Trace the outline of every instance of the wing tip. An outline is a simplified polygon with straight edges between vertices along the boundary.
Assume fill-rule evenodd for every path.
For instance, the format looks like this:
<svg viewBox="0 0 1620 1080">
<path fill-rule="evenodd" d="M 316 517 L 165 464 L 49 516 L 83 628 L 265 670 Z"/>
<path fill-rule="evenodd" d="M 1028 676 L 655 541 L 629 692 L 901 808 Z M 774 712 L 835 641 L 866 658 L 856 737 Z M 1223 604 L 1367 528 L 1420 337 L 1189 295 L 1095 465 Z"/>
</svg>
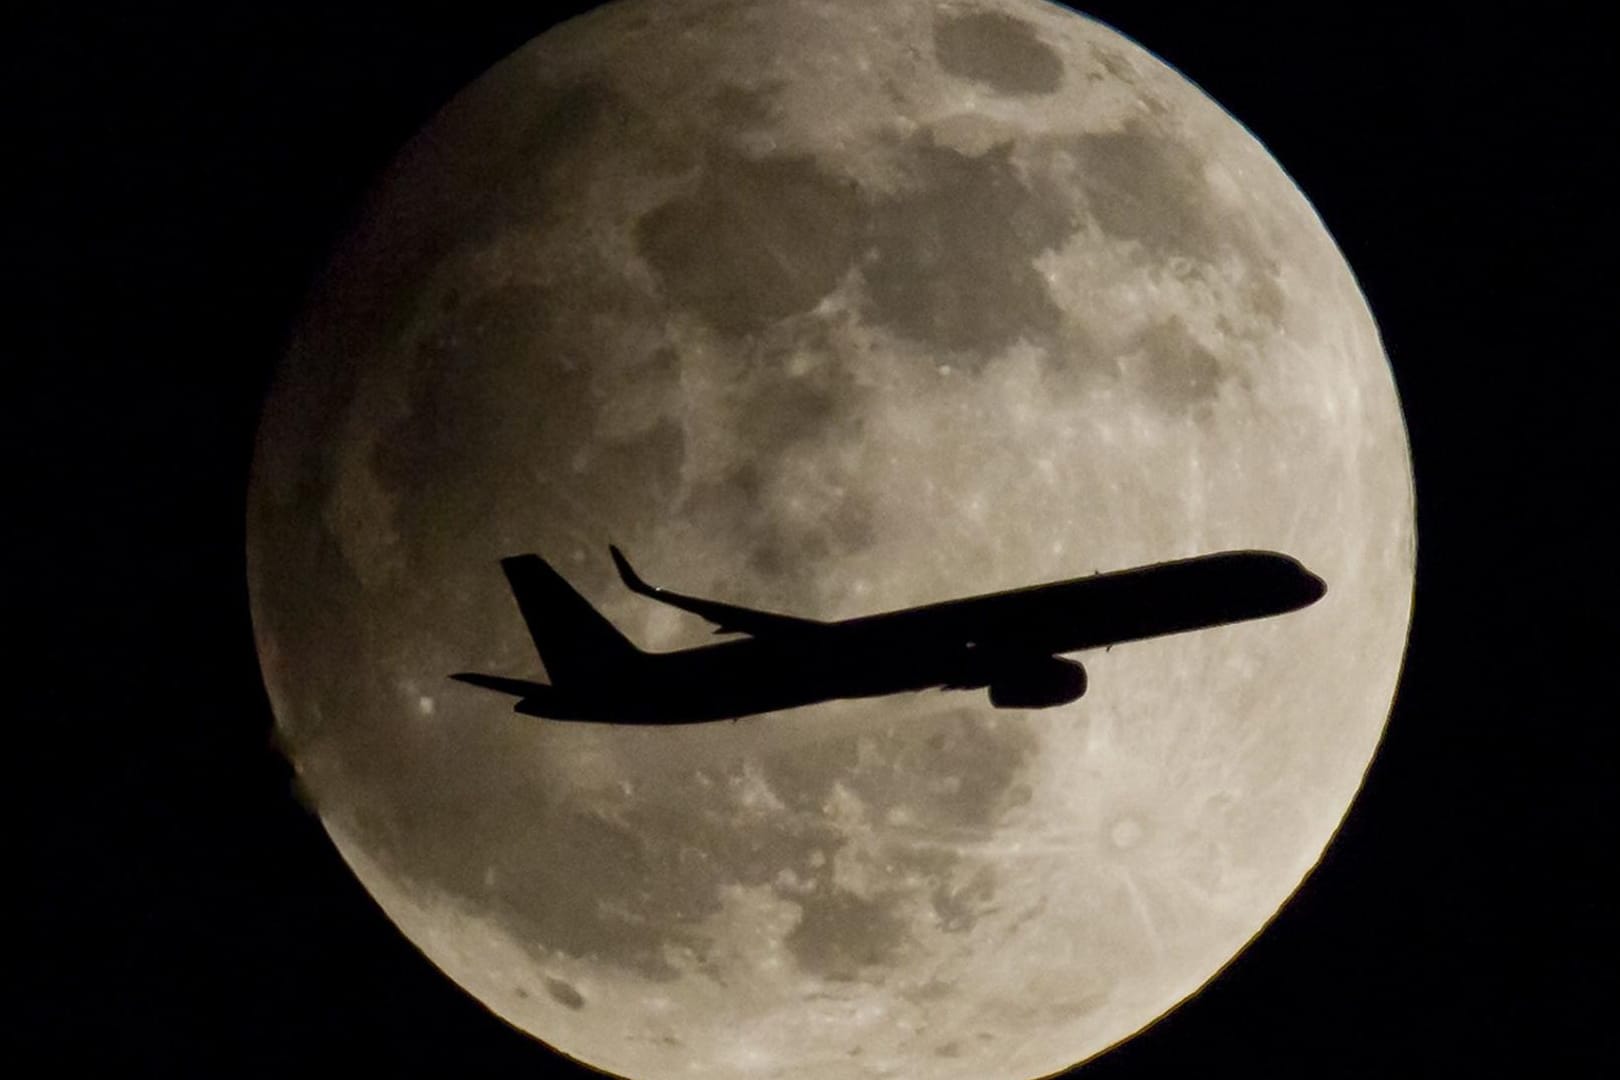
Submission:
<svg viewBox="0 0 1620 1080">
<path fill-rule="evenodd" d="M 645 583 L 635 571 L 620 548 L 610 543 L 609 548 L 611 557 L 622 581 L 627 588 L 634 592 L 642 594 L 649 594 L 656 591 Z"/>
</svg>

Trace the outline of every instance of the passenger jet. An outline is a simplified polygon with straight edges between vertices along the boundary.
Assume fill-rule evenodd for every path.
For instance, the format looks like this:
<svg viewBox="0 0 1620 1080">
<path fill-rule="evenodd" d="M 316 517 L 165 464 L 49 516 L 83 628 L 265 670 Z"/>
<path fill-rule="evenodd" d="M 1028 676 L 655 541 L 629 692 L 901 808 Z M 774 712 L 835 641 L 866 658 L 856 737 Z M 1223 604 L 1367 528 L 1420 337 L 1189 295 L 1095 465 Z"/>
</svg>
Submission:
<svg viewBox="0 0 1620 1080">
<path fill-rule="evenodd" d="M 1326 584 L 1290 556 L 1264 551 L 1230 551 L 837 621 L 820 621 L 704 599 L 647 585 L 615 546 L 609 549 L 624 585 L 633 592 L 700 616 L 716 625 L 715 633 L 744 635 L 730 641 L 656 654 L 638 649 L 537 554 L 517 555 L 500 562 L 550 681 L 545 683 L 478 673 L 457 673 L 450 678 L 518 698 L 515 712 L 548 719 L 643 725 L 684 724 L 738 718 L 838 699 L 862 698 L 926 690 L 987 690 L 991 705 L 1006 709 L 1046 708 L 1076 701 L 1088 688 L 1084 667 L 1064 654 L 1294 612 L 1322 598 Z"/>
</svg>

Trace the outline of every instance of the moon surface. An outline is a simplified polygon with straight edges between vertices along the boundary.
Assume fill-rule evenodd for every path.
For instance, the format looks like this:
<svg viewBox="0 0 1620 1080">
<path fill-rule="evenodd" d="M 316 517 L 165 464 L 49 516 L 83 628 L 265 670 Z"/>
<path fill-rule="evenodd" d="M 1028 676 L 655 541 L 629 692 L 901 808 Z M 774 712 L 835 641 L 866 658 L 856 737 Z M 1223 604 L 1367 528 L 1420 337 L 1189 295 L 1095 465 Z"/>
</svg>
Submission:
<svg viewBox="0 0 1620 1080">
<path fill-rule="evenodd" d="M 1411 471 L 1396 391 L 1367 307 L 1342 257 L 1302 195 L 1252 136 L 1185 79 L 1118 33 L 1057 6 L 1014 0 L 625 0 L 555 27 L 499 64 L 440 111 L 385 175 L 311 299 L 265 409 L 249 499 L 249 571 L 256 635 L 281 740 L 331 836 L 368 891 L 431 961 L 506 1021 L 594 1068 L 634 1078 L 1025 1078 L 1062 1070 L 1128 1037 L 1208 981 L 1276 912 L 1319 858 L 1360 784 L 1386 719 L 1405 644 L 1415 561 Z M 823 705 L 736 722 L 654 729 L 537 721 L 445 675 L 466 669 L 537 678 L 542 671 L 496 564 L 503 555 L 539 551 L 636 642 L 660 651 L 713 641 L 708 626 L 620 588 L 606 554 L 611 540 L 656 584 L 809 617 L 835 619 L 1231 548 L 1283 550 L 1328 581 L 1325 600 L 1286 616 L 1087 653 L 1088 696 L 1054 710 L 996 711 L 981 693 L 929 693 Z"/>
</svg>

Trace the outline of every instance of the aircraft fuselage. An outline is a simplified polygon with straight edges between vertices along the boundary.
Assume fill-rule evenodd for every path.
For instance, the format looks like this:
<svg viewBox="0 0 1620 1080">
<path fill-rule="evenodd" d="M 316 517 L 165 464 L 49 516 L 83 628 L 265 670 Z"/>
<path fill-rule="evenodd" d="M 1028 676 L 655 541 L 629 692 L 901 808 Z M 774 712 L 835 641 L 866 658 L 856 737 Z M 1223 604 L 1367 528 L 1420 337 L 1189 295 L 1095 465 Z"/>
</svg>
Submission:
<svg viewBox="0 0 1620 1080">
<path fill-rule="evenodd" d="M 570 681 L 566 673 L 553 670 L 551 686 L 537 685 L 515 708 L 536 716 L 617 723 L 674 724 L 730 719 L 841 698 L 860 698 L 935 688 L 991 690 L 992 701 L 1043 705 L 1064 703 L 1085 692 L 1085 674 L 1079 664 L 1059 658 L 1064 654 L 1286 613 L 1308 606 L 1324 594 L 1324 583 L 1289 556 L 1267 551 L 1233 551 L 832 622 L 792 620 L 784 627 L 696 648 L 660 653 L 639 652 L 610 678 Z M 762 619 L 789 617 L 755 613 Z"/>
</svg>

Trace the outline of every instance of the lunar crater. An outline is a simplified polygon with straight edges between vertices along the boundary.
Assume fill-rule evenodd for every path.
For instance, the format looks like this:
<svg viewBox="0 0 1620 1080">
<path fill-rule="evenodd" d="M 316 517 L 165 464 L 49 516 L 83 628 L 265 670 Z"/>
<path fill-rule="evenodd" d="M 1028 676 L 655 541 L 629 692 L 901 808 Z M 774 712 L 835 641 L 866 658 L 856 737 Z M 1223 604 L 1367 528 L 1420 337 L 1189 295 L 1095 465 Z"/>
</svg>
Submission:
<svg viewBox="0 0 1620 1080">
<path fill-rule="evenodd" d="M 544 982 L 547 993 L 557 1002 L 572 1010 L 582 1009 L 586 1004 L 586 1000 L 577 989 L 564 980 L 547 977 Z"/>
</svg>

